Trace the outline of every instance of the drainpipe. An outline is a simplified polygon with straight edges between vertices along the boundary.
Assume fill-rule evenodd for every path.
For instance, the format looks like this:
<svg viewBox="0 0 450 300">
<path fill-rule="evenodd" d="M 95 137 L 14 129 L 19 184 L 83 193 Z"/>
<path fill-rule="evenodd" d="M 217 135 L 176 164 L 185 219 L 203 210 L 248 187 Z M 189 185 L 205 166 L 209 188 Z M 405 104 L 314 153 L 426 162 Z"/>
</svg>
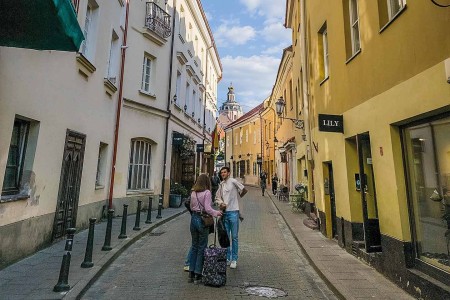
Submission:
<svg viewBox="0 0 450 300">
<path fill-rule="evenodd" d="M 307 40 L 306 23 L 306 0 L 301 0 L 301 35 L 300 42 L 301 40 L 302 58 L 301 62 L 302 66 L 303 96 L 304 110 L 303 108 L 304 116 L 304 125 L 306 138 L 307 156 L 309 151 L 309 157 L 307 157 L 310 162 L 310 169 L 314 169 L 314 159 L 313 157 L 314 149 L 311 148 L 312 141 L 310 125 L 309 118 L 309 85 L 308 87 L 309 70 L 307 62 L 308 62 Z M 314 176 L 313 172 L 309 172 L 309 176 L 312 187 L 310 197 L 310 201 L 315 202 L 314 189 Z"/>
<path fill-rule="evenodd" d="M 125 27 L 123 35 L 123 44 L 121 48 L 121 61 L 120 78 L 118 98 L 116 113 L 115 128 L 113 149 L 113 153 L 111 169 L 110 184 L 109 188 L 108 201 L 108 208 L 112 210 L 112 202 L 114 191 L 115 165 L 116 165 L 118 142 L 118 137 L 120 125 L 120 118 L 122 105 L 123 89 L 124 70 L 126 54 L 127 44 L 128 16 L 129 18 L 129 0 L 126 0 L 126 10 Z"/>
<path fill-rule="evenodd" d="M 206 133 L 205 134 L 206 128 L 206 121 L 205 123 L 206 115 L 206 94 L 207 86 L 205 85 L 204 98 L 204 104 L 203 123 L 203 145 L 205 145 Z M 208 80 L 208 55 L 209 49 L 213 47 L 213 45 L 209 45 L 211 46 L 208 46 L 205 52 L 206 56 L 206 65 L 205 78 L 205 82 L 206 84 L 206 80 Z M 207 170 L 207 171 L 211 172 L 210 174 L 212 177 L 212 170 L 209 170 L 210 166 L 208 164 L 206 168 Z M 213 143 L 215 141 L 212 141 L 212 145 Z M 211 150 L 213 151 L 213 146 Z M 211 160 L 211 155 L 210 158 Z"/>
<path fill-rule="evenodd" d="M 171 104 L 172 80 L 174 48 L 175 27 L 176 15 L 176 0 L 174 0 L 173 5 L 173 12 L 172 19 L 173 17 L 172 26 L 172 33 L 170 59 L 169 71 L 169 75 L 168 79 L 169 83 L 168 89 L 167 108 L 168 116 L 166 117 L 165 132 L 166 139 L 165 140 L 164 148 L 163 169 L 162 180 L 161 193 L 164 197 L 165 187 L 166 166 L 167 164 L 167 153 L 169 136 L 168 135 L 169 126 L 169 122 L 171 115 L 170 103 Z"/>
</svg>

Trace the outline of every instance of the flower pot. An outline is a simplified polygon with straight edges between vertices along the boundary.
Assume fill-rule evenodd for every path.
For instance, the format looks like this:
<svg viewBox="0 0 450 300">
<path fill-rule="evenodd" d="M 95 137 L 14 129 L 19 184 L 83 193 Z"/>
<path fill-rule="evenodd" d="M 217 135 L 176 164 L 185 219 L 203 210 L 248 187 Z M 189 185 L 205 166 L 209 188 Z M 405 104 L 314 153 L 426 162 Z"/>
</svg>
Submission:
<svg viewBox="0 0 450 300">
<path fill-rule="evenodd" d="M 170 194 L 169 197 L 169 206 L 173 208 L 177 208 L 181 206 L 182 200 L 182 199 L 181 195 L 177 194 Z"/>
</svg>

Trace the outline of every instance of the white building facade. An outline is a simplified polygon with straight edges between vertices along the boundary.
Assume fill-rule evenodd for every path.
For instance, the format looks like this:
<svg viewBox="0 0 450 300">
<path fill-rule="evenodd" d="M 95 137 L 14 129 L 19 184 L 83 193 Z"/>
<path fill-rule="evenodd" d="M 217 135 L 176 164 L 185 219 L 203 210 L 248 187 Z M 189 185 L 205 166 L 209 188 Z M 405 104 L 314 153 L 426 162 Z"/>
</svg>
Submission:
<svg viewBox="0 0 450 300">
<path fill-rule="evenodd" d="M 163 182 L 169 182 L 170 174 L 172 132 L 176 131 L 193 137 L 198 144 L 212 140 L 207 128 L 214 129 L 217 83 L 221 76 L 220 60 L 200 2 L 194 1 L 119 1 L 82 0 L 74 2 L 79 23 L 85 37 L 78 53 L 0 47 L 0 184 L 2 188 L 0 203 L 0 267 L 5 266 L 64 236 L 68 227 L 84 228 L 91 217 L 102 218 L 108 208 L 114 208 L 116 216 L 122 214 L 122 204 L 129 204 L 129 213 L 135 213 L 137 200 L 144 200 L 145 208 L 149 197 L 156 197 L 163 192 Z M 178 79 L 189 88 L 181 93 L 190 96 L 187 110 L 176 108 L 173 97 L 176 93 Z M 189 32 L 179 30 L 180 24 L 188 24 Z M 187 61 L 182 65 L 179 53 L 183 53 Z M 180 16 L 181 10 L 185 15 L 184 20 Z M 184 98 L 177 95 L 180 102 Z"/>
</svg>

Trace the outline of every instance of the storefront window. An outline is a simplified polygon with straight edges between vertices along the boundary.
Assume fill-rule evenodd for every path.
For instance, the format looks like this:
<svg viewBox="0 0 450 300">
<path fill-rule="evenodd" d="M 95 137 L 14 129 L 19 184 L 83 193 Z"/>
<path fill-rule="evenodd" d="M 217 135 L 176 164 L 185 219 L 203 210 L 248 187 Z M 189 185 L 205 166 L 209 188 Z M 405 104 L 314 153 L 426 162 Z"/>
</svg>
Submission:
<svg viewBox="0 0 450 300">
<path fill-rule="evenodd" d="M 406 128 L 404 132 L 409 185 L 409 192 L 412 204 L 414 216 L 414 227 L 418 258 L 423 261 L 450 273 L 450 117 L 442 119 Z"/>
</svg>

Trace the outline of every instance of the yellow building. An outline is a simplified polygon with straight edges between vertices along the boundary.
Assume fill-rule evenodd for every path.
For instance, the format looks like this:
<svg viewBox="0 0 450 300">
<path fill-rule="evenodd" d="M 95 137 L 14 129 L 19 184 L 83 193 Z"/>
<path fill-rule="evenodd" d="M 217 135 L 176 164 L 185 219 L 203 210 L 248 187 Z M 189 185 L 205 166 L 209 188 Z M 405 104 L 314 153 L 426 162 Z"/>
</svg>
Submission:
<svg viewBox="0 0 450 300">
<path fill-rule="evenodd" d="M 381 1 L 366 1 L 348 0 L 328 2 L 326 6 L 318 1 L 287 0 L 286 26 L 292 29 L 293 82 L 295 87 L 303 90 L 297 97 L 305 123 L 305 152 L 312 175 L 310 179 L 310 201 L 314 201 L 320 220 L 322 234 L 334 239 L 349 252 L 363 259 L 413 295 L 427 299 L 442 299 L 450 297 L 450 255 L 448 246 L 450 234 L 450 86 L 450 13 L 448 9 L 438 7 L 430 1 L 393 0 Z"/>
<path fill-rule="evenodd" d="M 262 156 L 263 150 L 261 140 L 261 116 L 260 114 L 263 109 L 263 103 L 262 103 L 235 121 L 229 124 L 225 129 L 225 164 L 231 168 L 232 177 L 239 179 L 245 184 L 254 185 L 258 185 L 260 168 L 258 163 L 262 161 Z"/>
</svg>

